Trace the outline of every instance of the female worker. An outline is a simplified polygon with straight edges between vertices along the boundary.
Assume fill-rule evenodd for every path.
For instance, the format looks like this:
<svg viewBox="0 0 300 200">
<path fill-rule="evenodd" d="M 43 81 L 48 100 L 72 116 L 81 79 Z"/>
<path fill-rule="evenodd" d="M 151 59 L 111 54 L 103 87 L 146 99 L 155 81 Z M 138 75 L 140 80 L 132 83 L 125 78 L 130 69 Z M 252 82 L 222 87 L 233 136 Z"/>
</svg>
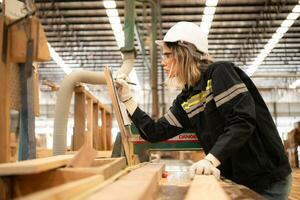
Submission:
<svg viewBox="0 0 300 200">
<path fill-rule="evenodd" d="M 125 105 L 134 123 L 138 127 L 141 137 L 150 142 L 159 142 L 173 137 L 187 130 L 192 130 L 196 133 L 200 143 L 206 153 L 206 157 L 192 165 L 190 169 L 191 175 L 198 174 L 212 174 L 219 178 L 220 174 L 236 183 L 245 185 L 269 199 L 287 199 L 291 182 L 291 170 L 278 132 L 266 105 L 254 84 L 246 74 L 232 63 L 228 62 L 212 62 L 208 54 L 208 42 L 207 38 L 196 24 L 189 22 L 179 22 L 169 29 L 162 41 L 158 41 L 162 48 L 163 56 L 162 64 L 169 79 L 176 79 L 183 89 L 173 102 L 172 106 L 164 116 L 155 121 L 139 108 L 133 98 L 125 75 L 119 75 L 116 80 L 120 99 Z"/>
</svg>

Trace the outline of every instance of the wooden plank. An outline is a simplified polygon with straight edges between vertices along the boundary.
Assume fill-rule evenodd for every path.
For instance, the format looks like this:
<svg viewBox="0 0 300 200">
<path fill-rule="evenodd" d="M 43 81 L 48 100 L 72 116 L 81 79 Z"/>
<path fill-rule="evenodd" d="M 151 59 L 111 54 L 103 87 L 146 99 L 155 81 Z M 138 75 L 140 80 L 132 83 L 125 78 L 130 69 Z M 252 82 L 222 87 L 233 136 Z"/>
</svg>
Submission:
<svg viewBox="0 0 300 200">
<path fill-rule="evenodd" d="M 100 158 L 110 158 L 112 154 L 112 151 L 97 151 L 97 156 L 95 157 Z M 67 151 L 66 154 L 75 154 L 79 151 Z"/>
<path fill-rule="evenodd" d="M 10 68 L 2 61 L 7 59 L 2 57 L 7 54 L 4 52 L 2 52 L 3 48 L 3 37 L 4 21 L 4 17 L 0 15 L 0 36 L 1 34 L 0 41 L 0 57 L 1 55 L 0 62 L 0 115 L 0 148 L 0 163 L 4 163 L 9 161 L 10 155 L 9 153 L 10 149 L 10 129 L 9 131 L 10 123 L 10 115 L 9 100 L 10 94 L 8 82 L 10 74 Z"/>
<path fill-rule="evenodd" d="M 86 173 L 88 172 L 83 173 L 79 171 L 74 172 L 72 171 L 49 170 L 41 173 L 24 175 L 20 175 L 11 177 L 13 185 L 12 192 L 13 193 L 11 198 L 15 198 L 24 196 L 29 194 L 35 192 L 47 189 L 54 187 L 84 178 L 92 176 L 95 173 Z"/>
<path fill-rule="evenodd" d="M 100 149 L 104 150 L 107 150 L 107 146 L 106 135 L 107 131 L 106 126 L 107 119 L 106 121 L 106 113 L 104 109 L 102 109 L 101 112 L 101 122 L 102 120 L 101 128 L 101 132 L 102 144 L 101 142 L 102 148 Z"/>
<path fill-rule="evenodd" d="M 102 175 L 95 175 L 79 180 L 75 181 L 65 184 L 39 192 L 28 195 L 21 198 L 19 199 L 26 200 L 33 200 L 31 199 L 40 200 L 47 200 L 68 199 L 75 198 L 79 195 L 87 190 L 91 189 L 91 188 L 95 187 L 105 180 L 104 179 Z"/>
<path fill-rule="evenodd" d="M 15 163 L 8 163 L 0 164 L 0 176 L 14 175 L 23 174 L 37 173 L 49 170 L 58 168 L 66 165 L 73 156 L 74 155 L 60 155 L 58 156 L 49 157 L 31 160 L 22 161 Z"/>
<path fill-rule="evenodd" d="M 106 136 L 107 136 L 106 140 L 107 144 L 106 147 L 107 145 L 107 150 L 111 150 L 112 148 L 112 136 L 111 132 L 112 126 L 112 117 L 110 113 L 106 113 Z"/>
<path fill-rule="evenodd" d="M 93 99 L 89 98 L 87 98 L 86 103 L 86 117 L 87 131 L 85 131 L 85 144 L 87 144 L 91 146 L 89 147 L 93 147 Z"/>
<path fill-rule="evenodd" d="M 206 200 L 217 200 L 215 199 L 222 200 L 229 200 L 229 198 L 225 192 L 220 185 L 220 184 L 213 175 L 195 175 L 187 194 L 185 198 L 185 200 L 199 200 L 197 199 Z"/>
<path fill-rule="evenodd" d="M 38 21 L 38 26 L 37 41 L 36 46 L 37 44 L 36 50 L 37 48 L 35 59 L 36 57 L 36 61 L 40 62 L 49 61 L 51 60 L 51 56 L 48 48 L 46 35 L 44 31 L 44 29 L 40 21 Z"/>
<path fill-rule="evenodd" d="M 97 151 L 89 144 L 84 144 L 80 149 L 70 161 L 67 165 L 67 167 L 90 167 L 94 160 L 97 155 Z"/>
<path fill-rule="evenodd" d="M 161 177 L 161 175 L 164 169 L 164 164 L 154 164 L 150 163 L 132 171 L 128 174 L 120 178 L 120 179 L 97 192 L 87 198 L 89 200 L 107 199 L 114 200 L 124 199 L 137 200 L 141 200 L 154 199 L 154 195 L 158 188 L 158 183 Z"/>
<path fill-rule="evenodd" d="M 74 125 L 73 144 L 73 150 L 79 150 L 83 144 L 84 142 L 85 123 L 85 94 L 80 92 L 75 92 L 75 101 L 74 120 Z"/>
<path fill-rule="evenodd" d="M 125 128 L 122 116 L 119 103 L 119 98 L 116 92 L 116 89 L 113 82 L 111 73 L 108 67 L 106 66 L 104 70 L 104 74 L 107 84 L 109 93 L 112 100 L 112 104 L 114 109 L 116 118 L 120 129 L 121 137 L 122 142 L 125 153 L 126 158 L 129 165 L 131 165 L 130 153 L 129 144 L 129 138 L 128 140 L 129 134 L 126 129 L 127 128 Z"/>
<path fill-rule="evenodd" d="M 92 129 L 93 133 L 92 132 L 93 136 L 93 146 L 96 150 L 100 150 L 99 147 L 98 140 L 99 134 L 98 130 L 99 126 L 98 125 L 99 109 L 98 103 L 94 103 L 93 106 L 93 131 Z"/>
<path fill-rule="evenodd" d="M 30 37 L 34 40 L 33 53 L 33 61 L 40 62 L 47 61 L 51 60 L 49 49 L 48 49 L 46 36 L 41 23 L 35 16 L 31 18 L 30 18 L 12 26 L 10 29 L 10 36 L 15 39 L 9 41 L 12 48 L 10 52 L 10 57 L 13 62 L 18 63 L 24 63 L 26 60 L 26 42 L 29 38 L 27 37 L 28 33 L 28 29 L 31 29 L 31 33 Z"/>
<path fill-rule="evenodd" d="M 113 158 L 105 159 L 95 160 L 93 165 L 90 167 L 85 167 L 65 168 L 61 168 L 57 170 L 63 171 L 67 171 L 84 173 L 101 174 L 106 179 L 117 173 L 126 167 L 126 159 L 123 157 L 119 158 Z"/>
</svg>

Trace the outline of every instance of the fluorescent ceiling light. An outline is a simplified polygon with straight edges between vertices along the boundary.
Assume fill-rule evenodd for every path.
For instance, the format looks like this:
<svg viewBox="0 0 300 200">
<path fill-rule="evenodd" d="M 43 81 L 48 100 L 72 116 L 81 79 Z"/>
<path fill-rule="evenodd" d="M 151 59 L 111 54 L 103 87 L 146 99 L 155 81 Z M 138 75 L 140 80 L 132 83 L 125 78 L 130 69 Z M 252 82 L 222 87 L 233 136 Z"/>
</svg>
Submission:
<svg viewBox="0 0 300 200">
<path fill-rule="evenodd" d="M 57 65 L 61 67 L 66 74 L 70 74 L 72 71 L 71 67 L 67 64 L 64 61 L 55 50 L 49 43 L 47 43 L 49 50 L 50 54 L 52 58 L 57 64 Z"/>
<path fill-rule="evenodd" d="M 200 25 L 200 28 L 203 30 L 204 34 L 208 35 L 209 33 L 210 27 L 211 29 L 211 24 L 213 20 L 215 11 L 216 11 L 216 6 L 218 2 L 218 0 L 206 0 L 206 7 L 204 9 L 204 15 L 202 17 L 202 21 Z"/>
<path fill-rule="evenodd" d="M 294 13 L 300 13 L 300 5 L 299 4 L 295 6 L 292 11 Z M 300 2 L 299 1 L 299 3 L 300 3 Z"/>
<path fill-rule="evenodd" d="M 287 17 L 287 19 L 296 20 L 299 16 L 300 13 L 292 13 L 294 12 L 290 13 Z"/>
<path fill-rule="evenodd" d="M 300 7 L 300 0 L 298 4 L 298 5 L 295 6 L 292 11 L 281 24 L 281 26 L 277 28 L 276 32 L 274 33 L 268 42 L 260 52 L 260 54 L 254 60 L 247 69 L 246 72 L 249 76 L 252 76 L 255 71 L 256 71 L 258 67 L 268 55 L 276 45 L 279 41 L 293 24 L 295 20 L 299 17 Z"/>
<path fill-rule="evenodd" d="M 213 15 L 215 13 L 216 7 L 205 7 L 204 12 L 205 15 Z"/>
<path fill-rule="evenodd" d="M 110 24 L 121 24 L 120 18 L 118 17 L 109 17 L 109 20 Z"/>
<path fill-rule="evenodd" d="M 118 13 L 117 9 L 106 9 L 106 13 L 108 17 L 118 17 L 119 16 Z"/>
<path fill-rule="evenodd" d="M 288 30 L 288 27 L 280 27 L 276 30 L 276 34 L 277 33 L 285 34 Z"/>
<path fill-rule="evenodd" d="M 281 27 L 290 27 L 294 22 L 294 20 L 291 20 L 287 19 L 283 21 L 281 25 Z"/>
<path fill-rule="evenodd" d="M 209 6 L 216 6 L 218 2 L 218 0 L 206 0 L 206 4 L 204 5 Z"/>
<path fill-rule="evenodd" d="M 104 7 L 106 8 L 106 13 L 109 18 L 109 21 L 111 25 L 116 41 L 119 48 L 123 47 L 124 45 L 124 32 L 122 27 L 120 18 L 118 12 L 118 11 L 116 8 L 116 4 L 114 0 L 103 0 Z"/>
<path fill-rule="evenodd" d="M 104 0 L 103 3 L 105 8 L 109 9 L 110 8 L 116 8 L 116 2 L 113 0 Z"/>
<path fill-rule="evenodd" d="M 115 32 L 118 33 L 118 31 L 122 31 L 122 25 L 120 24 L 111 24 L 113 31 L 117 31 Z"/>
<path fill-rule="evenodd" d="M 214 15 L 203 15 L 202 18 L 202 22 L 212 22 Z"/>
<path fill-rule="evenodd" d="M 281 39 L 283 36 L 283 34 L 281 33 L 276 33 L 272 35 L 272 38 L 277 39 Z"/>
</svg>

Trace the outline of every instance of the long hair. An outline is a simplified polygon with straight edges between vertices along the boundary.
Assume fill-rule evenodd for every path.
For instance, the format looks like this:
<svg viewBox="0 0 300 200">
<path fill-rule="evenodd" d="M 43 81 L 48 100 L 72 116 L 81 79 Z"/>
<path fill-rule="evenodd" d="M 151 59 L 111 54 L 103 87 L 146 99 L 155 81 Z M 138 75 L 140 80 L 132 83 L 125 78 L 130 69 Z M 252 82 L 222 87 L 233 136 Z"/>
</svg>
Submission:
<svg viewBox="0 0 300 200">
<path fill-rule="evenodd" d="M 165 44 L 172 50 L 174 61 L 174 66 L 177 69 L 178 73 L 176 78 L 178 83 L 181 87 L 182 89 L 184 86 L 191 87 L 189 86 L 194 86 L 200 79 L 201 75 L 201 71 L 207 69 L 208 65 L 209 65 L 214 62 L 213 61 L 211 57 L 209 55 L 199 51 L 197 49 L 193 44 L 185 42 L 166 42 Z"/>
</svg>

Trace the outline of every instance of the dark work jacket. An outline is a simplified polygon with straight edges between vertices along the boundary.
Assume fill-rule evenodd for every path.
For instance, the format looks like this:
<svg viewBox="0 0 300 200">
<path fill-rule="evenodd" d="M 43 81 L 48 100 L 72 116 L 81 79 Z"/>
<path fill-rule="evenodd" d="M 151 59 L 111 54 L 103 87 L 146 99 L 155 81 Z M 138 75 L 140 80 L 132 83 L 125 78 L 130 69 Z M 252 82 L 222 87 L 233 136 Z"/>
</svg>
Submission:
<svg viewBox="0 0 300 200">
<path fill-rule="evenodd" d="M 193 87 L 183 89 L 181 93 L 177 96 L 167 113 L 155 122 L 144 112 L 138 107 L 132 115 L 132 120 L 139 130 L 142 137 L 146 140 L 152 142 L 162 141 L 173 137 L 187 130 L 192 130 L 196 133 L 200 143 L 206 154 L 211 153 L 222 163 L 219 167 L 221 175 L 239 184 L 243 184 L 258 192 L 264 190 L 272 183 L 286 177 L 291 171 L 287 158 L 285 154 L 283 145 L 270 113 L 265 103 L 256 87 L 249 77 L 240 69 L 228 62 L 215 62 L 209 66 L 207 70 L 202 73 L 199 82 Z"/>
</svg>

